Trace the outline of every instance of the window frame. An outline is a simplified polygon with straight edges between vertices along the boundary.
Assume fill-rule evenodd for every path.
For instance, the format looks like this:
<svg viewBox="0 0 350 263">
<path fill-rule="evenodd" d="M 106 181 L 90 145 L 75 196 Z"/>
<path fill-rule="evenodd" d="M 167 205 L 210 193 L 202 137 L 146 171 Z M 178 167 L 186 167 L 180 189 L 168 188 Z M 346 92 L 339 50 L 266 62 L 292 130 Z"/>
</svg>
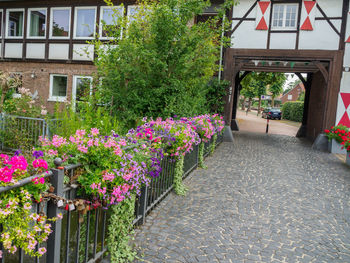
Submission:
<svg viewBox="0 0 350 263">
<path fill-rule="evenodd" d="M 125 9 L 123 5 L 118 5 L 120 6 L 112 6 L 114 7 L 108 6 L 101 6 L 100 9 L 100 13 L 99 30 L 99 38 L 102 40 L 108 40 L 115 39 L 112 37 L 104 37 L 102 36 L 103 32 L 102 22 L 103 18 L 103 11 L 104 9 L 108 9 L 113 10 L 113 8 L 117 8 L 120 9 L 121 12 L 124 17 L 125 11 Z M 122 38 L 123 32 L 123 27 L 121 30 L 121 34 L 120 38 Z"/>
<path fill-rule="evenodd" d="M 77 79 L 87 79 L 91 80 L 90 88 L 89 93 L 91 96 L 92 94 L 93 88 L 92 84 L 93 80 L 93 78 L 92 76 L 80 75 L 73 75 L 72 93 L 72 106 L 75 111 L 76 107 L 76 99 L 77 83 Z"/>
<path fill-rule="evenodd" d="M 97 15 L 97 7 L 95 6 L 78 6 L 74 8 L 74 17 L 73 34 L 73 39 L 81 40 L 85 40 L 86 39 L 91 40 L 95 38 L 96 37 L 96 33 Z M 77 30 L 77 12 L 80 8 L 80 10 L 89 9 L 94 9 L 95 12 L 94 21 L 93 36 L 91 37 L 78 37 L 76 36 Z"/>
<path fill-rule="evenodd" d="M 130 23 L 129 18 L 130 20 L 131 13 L 131 9 L 135 8 L 138 9 L 141 7 L 138 5 L 128 5 L 127 11 L 127 15 L 128 23 Z"/>
<path fill-rule="evenodd" d="M 52 73 L 54 74 L 50 74 L 50 83 L 49 96 L 48 101 L 59 102 L 66 102 L 67 100 L 68 90 L 68 86 L 69 76 L 65 74 L 60 74 Z M 66 96 L 53 96 L 53 78 L 56 76 L 61 77 L 65 77 L 67 78 L 66 91 Z"/>
<path fill-rule="evenodd" d="M 6 22 L 5 35 L 6 39 L 23 39 L 24 37 L 25 32 L 24 32 L 25 14 L 25 9 L 23 8 L 8 8 L 10 9 L 6 9 Z M 24 13 L 23 14 L 22 34 L 22 36 L 10 36 L 8 35 L 9 31 L 9 13 L 12 12 L 17 12 L 15 11 Z"/>
<path fill-rule="evenodd" d="M 70 7 L 53 7 L 51 8 L 50 9 L 50 18 L 49 39 L 70 39 L 71 33 L 71 22 L 72 8 Z M 53 12 L 56 10 L 69 10 L 69 23 L 68 21 L 69 27 L 68 32 L 68 36 L 66 37 L 53 36 L 53 27 L 52 29 L 53 21 Z"/>
<path fill-rule="evenodd" d="M 298 24 L 297 26 L 299 14 L 299 3 L 274 3 L 271 12 L 272 12 L 271 21 L 271 30 L 277 30 L 292 31 L 297 30 Z M 296 6 L 295 27 L 287 27 L 285 26 L 286 22 L 287 6 Z M 283 24 L 282 27 L 273 25 L 274 17 L 274 10 L 275 6 L 284 6 L 283 13 L 283 21 L 282 19 Z"/>
<path fill-rule="evenodd" d="M 46 7 L 42 7 L 44 8 L 28 8 L 27 17 L 27 38 L 30 39 L 46 39 L 46 35 L 48 23 L 47 24 L 48 11 Z M 45 35 L 43 36 L 30 36 L 30 20 L 31 16 L 30 15 L 31 11 L 38 11 L 40 10 L 44 10 L 46 11 L 45 24 L 46 26 L 45 31 Z"/>
</svg>

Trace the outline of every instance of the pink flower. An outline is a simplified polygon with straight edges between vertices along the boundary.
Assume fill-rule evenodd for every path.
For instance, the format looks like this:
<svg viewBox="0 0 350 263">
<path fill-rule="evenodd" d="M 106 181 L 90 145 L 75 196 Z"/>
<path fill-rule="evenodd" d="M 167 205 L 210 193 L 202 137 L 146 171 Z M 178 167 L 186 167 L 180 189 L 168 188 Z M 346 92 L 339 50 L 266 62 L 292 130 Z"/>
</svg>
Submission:
<svg viewBox="0 0 350 263">
<path fill-rule="evenodd" d="M 0 161 L 4 164 L 8 164 L 9 162 L 9 156 L 5 154 L 0 154 Z"/>
<path fill-rule="evenodd" d="M 97 136 L 99 134 L 99 130 L 96 128 L 91 128 L 91 133 L 93 136 Z"/>
<path fill-rule="evenodd" d="M 62 213 L 59 213 L 59 215 L 58 213 L 56 217 L 59 219 L 62 219 L 63 217 Z"/>
<path fill-rule="evenodd" d="M 77 130 L 76 133 L 77 136 L 80 137 L 84 137 L 84 136 L 86 133 L 86 131 L 84 130 Z"/>
<path fill-rule="evenodd" d="M 45 247 L 42 247 L 38 249 L 38 253 L 41 255 L 45 254 L 47 250 L 46 249 Z"/>
<path fill-rule="evenodd" d="M 48 169 L 48 165 L 46 161 L 42 159 L 38 159 L 34 160 L 32 164 L 34 168 L 42 168 L 46 170 Z"/>
</svg>

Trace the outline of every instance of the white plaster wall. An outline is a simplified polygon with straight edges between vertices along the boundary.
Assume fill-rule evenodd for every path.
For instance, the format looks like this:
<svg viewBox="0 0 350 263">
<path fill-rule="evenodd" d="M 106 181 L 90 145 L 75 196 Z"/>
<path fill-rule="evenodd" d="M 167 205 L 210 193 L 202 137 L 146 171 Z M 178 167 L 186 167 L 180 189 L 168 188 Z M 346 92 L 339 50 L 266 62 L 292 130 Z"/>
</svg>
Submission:
<svg viewBox="0 0 350 263">
<path fill-rule="evenodd" d="M 345 52 L 344 59 L 343 63 L 344 67 L 350 67 L 350 43 L 346 43 L 345 46 Z"/>
<path fill-rule="evenodd" d="M 0 42 L 0 57 L 2 57 L 2 44 Z"/>
<path fill-rule="evenodd" d="M 328 17 L 340 17 L 342 16 L 342 12 L 343 0 L 317 0 L 317 2 L 321 8 L 325 13 Z M 320 17 L 323 15 L 317 10 L 316 17 Z"/>
<path fill-rule="evenodd" d="M 338 96 L 337 112 L 336 117 L 336 123 L 337 125 L 343 116 L 346 110 L 348 111 L 348 115 L 350 114 L 349 109 L 350 111 L 350 108 L 346 109 L 345 108 L 342 98 L 340 93 L 350 93 L 350 72 L 343 72 L 343 76 L 341 81 L 340 92 Z"/>
<path fill-rule="evenodd" d="M 69 44 L 50 44 L 49 47 L 49 59 L 66 60 L 68 59 L 69 51 Z"/>
<path fill-rule="evenodd" d="M 45 57 L 45 44 L 40 44 L 28 43 L 26 46 L 26 58 L 33 59 L 44 59 Z"/>
<path fill-rule="evenodd" d="M 73 47 L 73 60 L 92 61 L 94 57 L 94 47 L 93 45 L 79 44 L 74 44 Z"/>
<path fill-rule="evenodd" d="M 295 49 L 296 41 L 296 33 L 271 33 L 270 38 L 270 48 L 273 49 Z"/>
<path fill-rule="evenodd" d="M 231 47 L 233 48 L 237 48 L 266 49 L 268 31 L 259 30 L 255 30 L 255 21 L 244 21 L 233 34 L 233 38 L 231 42 Z"/>
<path fill-rule="evenodd" d="M 245 14 L 251 7 L 254 4 L 255 0 L 240 0 L 238 4 L 237 5 L 233 7 L 233 17 L 236 18 L 238 17 L 239 18 L 243 17 Z M 248 16 L 248 18 L 255 18 L 256 16 L 256 7 L 255 7 Z"/>
<path fill-rule="evenodd" d="M 350 93 L 350 72 L 343 72 L 343 76 L 341 81 L 340 92 Z"/>
<path fill-rule="evenodd" d="M 335 125 L 337 125 L 340 121 L 344 114 L 346 109 L 345 108 L 343 101 L 341 97 L 341 96 L 340 92 L 338 95 L 337 112 L 336 117 L 336 121 Z"/>
<path fill-rule="evenodd" d="M 314 31 L 300 31 L 299 42 L 299 49 L 306 49 L 327 50 L 338 50 L 339 46 L 339 37 L 333 30 L 329 25 L 327 21 L 320 20 L 316 20 L 314 26 Z M 339 31 L 341 26 L 341 21 L 337 21 L 333 20 L 332 22 Z"/>
<path fill-rule="evenodd" d="M 5 58 L 22 58 L 22 50 L 23 44 L 21 43 L 6 43 L 5 46 Z"/>
</svg>

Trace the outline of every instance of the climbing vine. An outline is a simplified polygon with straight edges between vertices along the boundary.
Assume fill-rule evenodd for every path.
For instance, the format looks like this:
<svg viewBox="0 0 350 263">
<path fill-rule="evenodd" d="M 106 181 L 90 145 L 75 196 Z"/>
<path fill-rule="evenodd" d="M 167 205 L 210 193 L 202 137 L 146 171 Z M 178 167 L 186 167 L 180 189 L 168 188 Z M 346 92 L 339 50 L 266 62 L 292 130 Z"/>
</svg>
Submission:
<svg viewBox="0 0 350 263">
<path fill-rule="evenodd" d="M 207 167 L 204 163 L 204 147 L 205 145 L 202 141 L 199 146 L 199 151 L 198 162 L 198 166 L 201 168 L 206 169 Z"/>
<path fill-rule="evenodd" d="M 217 139 L 217 134 L 214 134 L 212 138 L 212 143 L 210 145 L 210 154 L 213 154 L 214 153 Z"/>
<path fill-rule="evenodd" d="M 119 262 L 117 263 L 131 262 L 135 259 L 136 253 L 129 244 L 130 238 L 133 233 L 133 224 L 135 204 L 135 195 L 132 195 L 130 199 L 126 199 L 122 202 L 117 205 L 111 206 L 111 216 L 109 221 L 107 242 L 109 251 L 111 256 L 111 262 Z"/>
<path fill-rule="evenodd" d="M 183 173 L 184 161 L 184 157 L 182 154 L 179 159 L 176 162 L 175 166 L 174 183 L 174 187 L 175 193 L 182 196 L 186 195 L 187 190 L 188 190 L 183 183 L 182 179 Z"/>
</svg>

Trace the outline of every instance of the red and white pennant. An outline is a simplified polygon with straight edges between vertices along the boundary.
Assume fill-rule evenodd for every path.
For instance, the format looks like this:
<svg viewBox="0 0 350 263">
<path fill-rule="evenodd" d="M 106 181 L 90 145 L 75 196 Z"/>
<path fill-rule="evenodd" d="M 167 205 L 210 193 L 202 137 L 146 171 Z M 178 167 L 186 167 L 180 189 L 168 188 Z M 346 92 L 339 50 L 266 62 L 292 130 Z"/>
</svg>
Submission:
<svg viewBox="0 0 350 263">
<path fill-rule="evenodd" d="M 257 8 L 256 25 L 256 30 L 268 30 L 268 19 L 270 12 L 270 1 L 259 1 L 258 4 Z"/>
<path fill-rule="evenodd" d="M 314 29 L 313 27 L 315 19 L 316 5 L 316 1 L 303 1 L 303 3 L 301 15 L 301 21 L 303 21 L 300 28 L 302 30 L 308 31 L 312 31 Z"/>
</svg>

